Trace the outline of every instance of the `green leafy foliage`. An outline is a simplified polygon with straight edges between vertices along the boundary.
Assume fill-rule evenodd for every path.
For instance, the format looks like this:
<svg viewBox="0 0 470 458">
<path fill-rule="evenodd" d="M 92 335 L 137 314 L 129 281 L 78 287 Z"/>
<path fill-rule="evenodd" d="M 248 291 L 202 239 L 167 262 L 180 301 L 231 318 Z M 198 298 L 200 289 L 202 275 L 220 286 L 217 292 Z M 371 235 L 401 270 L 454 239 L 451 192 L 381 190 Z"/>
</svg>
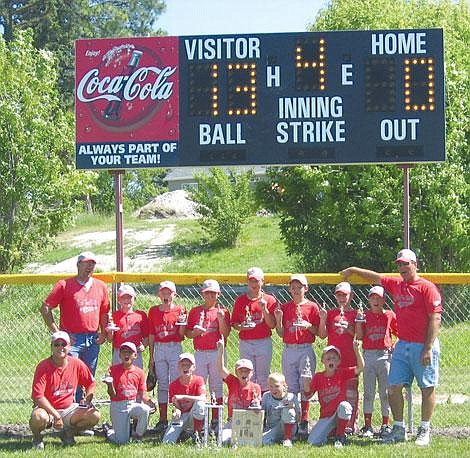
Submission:
<svg viewBox="0 0 470 458">
<path fill-rule="evenodd" d="M 11 271 L 22 266 L 39 249 L 47 246 L 53 236 L 64 228 L 73 210 L 73 195 L 77 195 L 79 189 L 86 186 L 86 176 L 75 171 L 63 159 L 73 148 L 73 123 L 70 114 L 62 109 L 56 83 L 55 62 L 51 53 L 33 48 L 31 33 L 19 33 L 16 39 L 7 43 L 0 37 L 0 174 L 2 178 L 0 184 L 0 273 Z"/>
<path fill-rule="evenodd" d="M 201 173 L 196 175 L 197 188 L 190 192 L 191 199 L 195 201 L 198 207 L 198 211 L 202 216 L 200 223 L 202 227 L 209 235 L 216 245 L 231 246 L 235 244 L 248 217 L 254 215 L 254 202 L 250 185 L 253 175 L 252 171 L 236 173 L 233 169 L 226 172 L 220 168 L 216 167 L 210 169 L 210 174 Z"/>
<path fill-rule="evenodd" d="M 153 198 L 167 190 L 163 180 L 166 174 L 166 169 L 149 169 L 147 170 L 128 170 L 123 176 L 123 199 L 124 209 L 128 211 L 133 211 L 146 204 Z M 113 213 L 115 208 L 114 185 L 114 175 L 106 171 L 95 172 L 95 179 L 93 188 L 90 192 L 90 198 L 93 211 L 105 214 Z"/>
<path fill-rule="evenodd" d="M 426 165 L 417 165 L 410 170 L 410 230 L 411 248 L 418 252 L 421 269 L 429 271 L 467 271 L 470 266 L 469 225 L 470 179 L 470 154 L 468 146 L 469 133 L 470 87 L 468 71 L 470 67 L 469 44 L 470 16 L 468 2 L 443 0 L 332 0 L 318 15 L 311 29 L 316 30 L 388 29 L 443 27 L 444 33 L 446 72 L 446 163 Z M 396 165 L 383 166 L 301 167 L 271 169 L 268 173 L 271 183 L 259 185 L 258 195 L 264 205 L 279 214 L 281 219 L 280 228 L 289 253 L 297 259 L 300 268 L 306 271 L 336 271 L 348 265 L 357 264 L 384 271 L 394 268 L 389 262 L 402 246 L 403 224 L 403 174 Z"/>
</svg>

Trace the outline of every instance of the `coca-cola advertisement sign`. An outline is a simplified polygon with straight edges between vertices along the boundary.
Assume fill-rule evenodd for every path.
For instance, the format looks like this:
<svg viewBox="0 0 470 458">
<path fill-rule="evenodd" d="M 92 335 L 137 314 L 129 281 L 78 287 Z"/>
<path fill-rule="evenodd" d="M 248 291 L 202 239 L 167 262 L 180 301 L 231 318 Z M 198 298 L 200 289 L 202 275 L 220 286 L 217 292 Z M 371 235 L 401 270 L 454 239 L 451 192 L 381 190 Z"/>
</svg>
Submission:
<svg viewBox="0 0 470 458">
<path fill-rule="evenodd" d="M 179 54 L 177 37 L 154 37 L 150 38 L 126 38 L 77 40 L 76 45 L 76 147 L 77 168 L 85 169 L 114 169 L 148 167 L 157 167 L 163 162 L 167 164 L 177 163 L 179 132 L 179 81 L 178 76 Z"/>
</svg>

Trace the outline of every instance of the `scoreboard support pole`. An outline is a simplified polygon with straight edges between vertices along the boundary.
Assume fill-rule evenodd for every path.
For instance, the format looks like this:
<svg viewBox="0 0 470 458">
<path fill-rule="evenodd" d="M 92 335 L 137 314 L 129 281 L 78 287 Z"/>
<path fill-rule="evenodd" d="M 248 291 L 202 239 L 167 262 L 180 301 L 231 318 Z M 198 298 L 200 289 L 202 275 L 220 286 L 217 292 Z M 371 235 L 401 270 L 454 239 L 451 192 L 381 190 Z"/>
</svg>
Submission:
<svg viewBox="0 0 470 458">
<path fill-rule="evenodd" d="M 111 172 L 114 178 L 115 217 L 116 261 L 116 272 L 123 272 L 124 268 L 123 264 L 124 258 L 123 233 L 123 194 L 122 187 L 124 170 L 116 170 Z M 112 299 L 112 306 L 113 310 L 117 310 L 117 294 L 118 284 L 113 284 Z"/>
<path fill-rule="evenodd" d="M 410 169 L 414 166 L 411 164 L 404 164 L 399 166 L 403 171 L 403 247 L 409 249 L 410 249 L 410 186 L 409 177 Z M 411 384 L 409 385 L 405 385 L 405 396 L 407 403 L 408 429 L 408 433 L 413 434 L 414 430 L 413 401 L 412 388 Z"/>
</svg>

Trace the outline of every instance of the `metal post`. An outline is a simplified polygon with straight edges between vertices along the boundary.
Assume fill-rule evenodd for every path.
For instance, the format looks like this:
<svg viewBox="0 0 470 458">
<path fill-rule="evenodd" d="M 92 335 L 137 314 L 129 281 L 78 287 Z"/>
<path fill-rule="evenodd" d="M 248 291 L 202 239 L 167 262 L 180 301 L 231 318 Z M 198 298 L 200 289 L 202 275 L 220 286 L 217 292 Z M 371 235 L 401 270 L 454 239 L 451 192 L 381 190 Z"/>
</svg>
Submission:
<svg viewBox="0 0 470 458">
<path fill-rule="evenodd" d="M 412 166 L 411 164 L 404 164 L 399 166 L 403 169 L 403 247 L 409 249 L 410 247 L 410 196 L 409 175 L 409 171 Z M 412 388 L 411 384 L 405 386 L 405 396 L 407 401 L 408 431 L 412 435 L 414 431 L 413 401 L 412 392 Z"/>
<path fill-rule="evenodd" d="M 123 272 L 124 249 L 123 248 L 123 206 L 122 183 L 122 178 L 124 174 L 124 170 L 117 170 L 112 172 L 114 178 L 115 210 L 116 254 L 116 272 Z M 116 310 L 116 306 L 117 284 L 113 284 L 112 298 L 113 310 Z"/>
</svg>

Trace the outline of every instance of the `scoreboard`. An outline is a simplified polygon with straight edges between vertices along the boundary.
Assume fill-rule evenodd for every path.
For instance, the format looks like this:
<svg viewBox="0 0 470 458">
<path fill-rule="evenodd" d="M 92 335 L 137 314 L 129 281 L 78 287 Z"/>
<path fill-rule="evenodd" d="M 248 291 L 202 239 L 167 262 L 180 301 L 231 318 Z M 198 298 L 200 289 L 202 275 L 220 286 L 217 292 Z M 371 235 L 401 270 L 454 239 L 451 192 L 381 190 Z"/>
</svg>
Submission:
<svg viewBox="0 0 470 458">
<path fill-rule="evenodd" d="M 76 165 L 83 169 L 114 169 L 179 166 L 323 164 L 401 163 L 445 161 L 443 34 L 441 29 L 418 30 L 384 30 L 263 34 L 77 40 L 76 46 Z"/>
</svg>

